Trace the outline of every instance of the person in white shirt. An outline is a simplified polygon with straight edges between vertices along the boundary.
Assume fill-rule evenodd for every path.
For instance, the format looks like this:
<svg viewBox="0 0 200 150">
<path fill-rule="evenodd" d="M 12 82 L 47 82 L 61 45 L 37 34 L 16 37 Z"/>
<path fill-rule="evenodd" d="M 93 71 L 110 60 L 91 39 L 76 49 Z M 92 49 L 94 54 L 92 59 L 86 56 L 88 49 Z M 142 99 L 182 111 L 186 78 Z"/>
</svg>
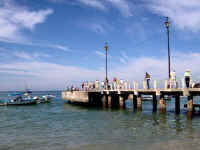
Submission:
<svg viewBox="0 0 200 150">
<path fill-rule="evenodd" d="M 174 69 L 171 73 L 170 71 L 170 81 L 172 89 L 174 86 L 176 88 L 177 87 L 176 80 L 176 73 Z"/>
</svg>

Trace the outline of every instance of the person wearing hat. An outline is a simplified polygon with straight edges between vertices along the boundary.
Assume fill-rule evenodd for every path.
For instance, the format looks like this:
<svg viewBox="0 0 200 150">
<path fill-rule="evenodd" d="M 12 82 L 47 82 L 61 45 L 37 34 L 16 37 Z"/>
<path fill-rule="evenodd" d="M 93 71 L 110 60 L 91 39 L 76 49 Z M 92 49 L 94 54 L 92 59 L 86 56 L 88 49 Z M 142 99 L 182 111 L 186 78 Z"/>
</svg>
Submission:
<svg viewBox="0 0 200 150">
<path fill-rule="evenodd" d="M 186 86 L 186 88 L 189 88 L 191 75 L 190 72 L 190 71 L 191 70 L 187 69 L 184 74 Z"/>
<path fill-rule="evenodd" d="M 146 71 L 145 77 L 147 84 L 147 88 L 150 89 L 150 82 L 149 84 L 150 80 L 150 76 Z"/>
</svg>

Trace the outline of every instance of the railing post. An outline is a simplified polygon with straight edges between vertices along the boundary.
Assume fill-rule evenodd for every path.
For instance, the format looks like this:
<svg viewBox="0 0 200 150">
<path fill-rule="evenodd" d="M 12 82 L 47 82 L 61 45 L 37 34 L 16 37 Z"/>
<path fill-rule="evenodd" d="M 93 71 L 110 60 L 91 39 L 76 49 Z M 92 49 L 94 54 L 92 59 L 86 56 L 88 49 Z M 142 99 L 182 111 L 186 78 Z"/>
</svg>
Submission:
<svg viewBox="0 0 200 150">
<path fill-rule="evenodd" d="M 182 81 L 182 89 L 186 88 L 185 87 L 185 81 L 183 77 L 181 81 Z"/>
<path fill-rule="evenodd" d="M 157 87 L 157 80 L 154 80 L 154 88 L 156 91 Z"/>
<path fill-rule="evenodd" d="M 190 79 L 189 88 L 192 87 L 193 82 L 191 76 Z"/>
<path fill-rule="evenodd" d="M 131 88 L 130 81 L 129 83 L 128 81 L 128 85 L 129 91 Z"/>
<path fill-rule="evenodd" d="M 134 81 L 134 90 L 137 90 L 138 88 L 138 83 Z"/>
<path fill-rule="evenodd" d="M 145 79 L 143 82 L 143 86 L 144 90 L 147 90 L 147 81 Z"/>
<path fill-rule="evenodd" d="M 166 78 L 165 83 L 165 87 L 163 88 L 168 89 L 168 80 Z"/>
<path fill-rule="evenodd" d="M 172 89 L 172 82 L 173 82 L 170 78 L 169 80 L 169 88 Z"/>
</svg>

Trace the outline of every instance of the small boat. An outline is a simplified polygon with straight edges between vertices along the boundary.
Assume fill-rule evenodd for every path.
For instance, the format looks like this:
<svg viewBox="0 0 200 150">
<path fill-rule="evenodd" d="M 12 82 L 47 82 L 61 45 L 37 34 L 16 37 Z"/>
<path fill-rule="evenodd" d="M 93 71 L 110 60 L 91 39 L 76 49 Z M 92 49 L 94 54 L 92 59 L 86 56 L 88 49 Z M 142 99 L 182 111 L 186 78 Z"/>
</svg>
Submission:
<svg viewBox="0 0 200 150">
<path fill-rule="evenodd" d="M 4 102 L 4 105 L 32 105 L 37 104 L 37 101 L 31 97 L 30 92 L 26 92 L 28 91 L 24 92 L 20 92 L 11 94 L 9 94 L 9 98 L 10 97 L 12 98 L 10 99 Z M 15 97 L 13 98 L 11 97 Z"/>
<path fill-rule="evenodd" d="M 149 101 L 153 99 L 153 96 L 151 95 L 142 95 L 142 100 L 145 101 Z"/>
<path fill-rule="evenodd" d="M 38 102 L 36 103 L 50 103 L 53 98 L 55 98 L 55 96 L 51 95 L 45 95 L 41 97 L 36 96 L 32 99 L 34 99 Z"/>
</svg>

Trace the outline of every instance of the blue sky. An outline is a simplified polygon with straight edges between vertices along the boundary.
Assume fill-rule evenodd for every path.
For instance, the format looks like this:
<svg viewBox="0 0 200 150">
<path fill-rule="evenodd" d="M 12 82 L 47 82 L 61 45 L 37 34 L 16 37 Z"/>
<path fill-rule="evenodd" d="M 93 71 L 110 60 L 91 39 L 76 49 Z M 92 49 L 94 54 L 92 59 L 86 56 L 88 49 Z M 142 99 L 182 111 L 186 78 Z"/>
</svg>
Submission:
<svg viewBox="0 0 200 150">
<path fill-rule="evenodd" d="M 171 23 L 171 39 L 172 69 L 176 69 L 178 79 L 182 79 L 185 69 L 190 68 L 194 79 L 199 79 L 200 72 L 198 67 L 200 54 L 199 50 L 200 14 L 200 0 L 137 0 L 0 0 L 0 76 L 1 74 L 0 83 L 1 83 L 0 90 L 23 90 L 27 84 L 32 90 L 46 90 L 63 89 L 69 84 L 77 84 L 84 80 L 104 80 L 105 68 L 104 45 L 106 40 L 109 45 L 109 76 L 111 80 L 114 77 L 131 81 L 138 80 L 142 80 L 146 71 L 150 73 L 153 79 L 163 80 L 167 78 L 167 38 L 166 29 L 164 25 L 165 17 L 169 16 Z"/>
</svg>

